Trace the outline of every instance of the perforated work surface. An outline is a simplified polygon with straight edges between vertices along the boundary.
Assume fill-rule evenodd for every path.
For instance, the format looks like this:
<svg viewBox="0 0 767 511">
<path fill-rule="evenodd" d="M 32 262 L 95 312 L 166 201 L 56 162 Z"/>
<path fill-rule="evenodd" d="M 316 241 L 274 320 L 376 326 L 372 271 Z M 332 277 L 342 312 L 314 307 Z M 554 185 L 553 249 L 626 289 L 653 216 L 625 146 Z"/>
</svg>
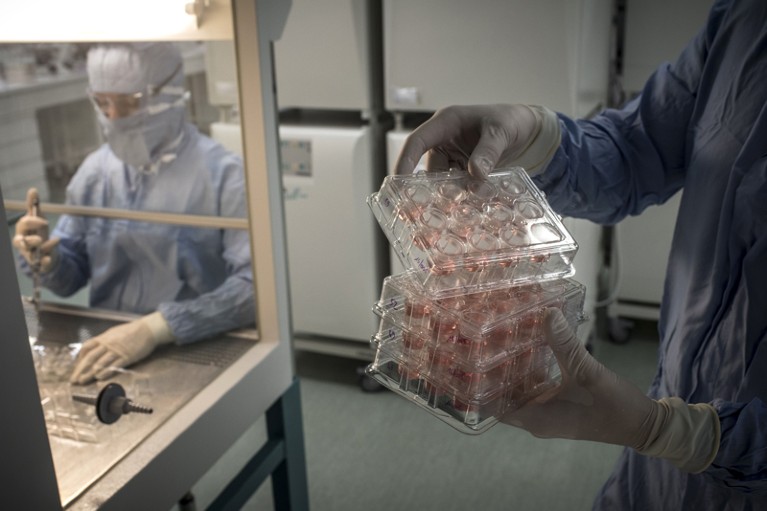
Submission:
<svg viewBox="0 0 767 511">
<path fill-rule="evenodd" d="M 33 305 L 24 299 L 24 308 L 29 336 L 37 339 L 37 344 L 62 343 L 60 344 L 81 343 L 120 323 L 119 321 L 67 315 L 62 313 L 43 310 L 39 312 L 39 321 Z M 170 346 L 158 349 L 153 358 L 165 359 L 194 364 L 225 368 L 252 346 L 252 340 L 229 337 L 224 337 L 182 346 Z"/>
</svg>

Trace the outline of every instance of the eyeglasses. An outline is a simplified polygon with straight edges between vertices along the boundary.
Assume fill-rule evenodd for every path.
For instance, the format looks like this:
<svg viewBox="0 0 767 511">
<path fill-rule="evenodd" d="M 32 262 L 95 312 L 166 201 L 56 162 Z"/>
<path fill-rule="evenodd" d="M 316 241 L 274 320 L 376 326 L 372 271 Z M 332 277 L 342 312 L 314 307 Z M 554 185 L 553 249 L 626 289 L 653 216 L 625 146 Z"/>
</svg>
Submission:
<svg viewBox="0 0 767 511">
<path fill-rule="evenodd" d="M 147 106 L 149 99 L 159 94 L 161 90 L 166 89 L 167 92 L 182 95 L 184 93 L 183 88 L 177 87 L 171 88 L 166 85 L 181 71 L 181 62 L 175 70 L 162 82 L 158 85 L 152 85 L 148 86 L 146 91 L 134 93 L 120 93 L 94 92 L 88 89 L 88 94 L 94 106 L 108 117 L 112 118 L 116 117 L 119 118 L 131 116 L 143 108 Z"/>
</svg>

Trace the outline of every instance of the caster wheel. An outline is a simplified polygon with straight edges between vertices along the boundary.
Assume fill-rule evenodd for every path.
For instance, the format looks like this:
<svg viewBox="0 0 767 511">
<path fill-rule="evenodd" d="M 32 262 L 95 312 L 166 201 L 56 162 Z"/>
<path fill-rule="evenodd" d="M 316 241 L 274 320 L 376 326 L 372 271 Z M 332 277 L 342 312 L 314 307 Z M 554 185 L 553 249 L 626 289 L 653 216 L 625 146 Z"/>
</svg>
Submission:
<svg viewBox="0 0 767 511">
<path fill-rule="evenodd" d="M 632 321 L 616 317 L 608 318 L 608 339 L 615 344 L 626 344 L 630 339 L 631 331 L 634 325 Z"/>
<path fill-rule="evenodd" d="M 386 388 L 377 381 L 365 373 L 365 367 L 357 368 L 358 382 L 360 388 L 365 392 L 372 393 L 381 391 Z"/>
</svg>

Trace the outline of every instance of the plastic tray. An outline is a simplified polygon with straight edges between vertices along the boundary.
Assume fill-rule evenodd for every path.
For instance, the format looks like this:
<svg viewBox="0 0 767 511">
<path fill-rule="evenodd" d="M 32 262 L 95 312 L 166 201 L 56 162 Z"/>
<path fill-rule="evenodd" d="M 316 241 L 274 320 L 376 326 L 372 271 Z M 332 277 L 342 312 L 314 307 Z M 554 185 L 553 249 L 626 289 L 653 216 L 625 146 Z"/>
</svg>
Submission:
<svg viewBox="0 0 767 511">
<path fill-rule="evenodd" d="M 515 286 L 449 298 L 432 299 L 412 280 L 412 272 L 387 277 L 384 281 L 380 300 L 373 307 L 374 312 L 382 318 L 374 340 L 395 355 L 401 352 L 403 361 L 412 354 L 411 345 L 434 349 L 441 353 L 450 353 L 461 359 L 466 370 L 472 372 L 488 371 L 520 349 L 540 339 L 543 314 L 546 308 L 553 307 L 561 309 L 574 330 L 582 320 L 585 287 L 573 279 L 564 279 L 523 286 Z"/>
<path fill-rule="evenodd" d="M 572 262 L 577 250 L 577 244 L 525 171 L 516 167 L 491 173 L 486 180 L 477 180 L 460 171 L 424 173 L 390 176 L 385 178 L 379 191 L 369 196 L 367 201 L 374 215 L 406 269 L 412 270 L 427 292 L 436 297 L 447 297 L 523 283 L 568 277 L 574 274 Z"/>
<path fill-rule="evenodd" d="M 448 367 L 435 371 L 432 364 L 431 371 L 410 366 L 381 346 L 378 347 L 374 361 L 366 369 L 367 374 L 386 387 L 404 397 L 463 433 L 480 434 L 496 423 L 506 413 L 518 408 L 531 399 L 559 385 L 561 375 L 553 354 L 547 346 L 539 344 L 533 346 L 524 354 L 520 351 L 516 361 L 506 363 L 507 379 L 493 390 L 476 397 L 458 391 L 443 375 L 451 373 Z M 526 364 L 527 370 L 517 372 L 511 369 L 516 364 Z"/>
<path fill-rule="evenodd" d="M 95 382 L 85 386 L 69 385 L 69 378 L 75 366 L 76 359 L 81 347 L 81 343 L 60 344 L 55 342 L 45 343 L 35 342 L 31 346 L 39 390 L 41 404 L 48 434 L 70 440 L 88 443 L 106 443 L 112 439 L 113 428 L 103 424 L 97 419 L 95 406 L 78 402 L 73 399 L 73 394 L 87 395 L 95 399 L 102 387 L 107 383 Z M 152 396 L 148 375 L 131 370 L 118 369 L 126 392 L 139 402 Z"/>
</svg>

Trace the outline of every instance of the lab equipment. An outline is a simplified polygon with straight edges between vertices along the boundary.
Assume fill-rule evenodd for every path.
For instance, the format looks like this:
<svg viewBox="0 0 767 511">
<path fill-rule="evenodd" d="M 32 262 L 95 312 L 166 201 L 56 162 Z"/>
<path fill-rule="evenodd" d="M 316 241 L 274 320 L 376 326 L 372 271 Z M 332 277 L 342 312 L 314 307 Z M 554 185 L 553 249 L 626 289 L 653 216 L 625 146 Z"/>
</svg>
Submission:
<svg viewBox="0 0 767 511">
<path fill-rule="evenodd" d="M 570 278 L 577 245 L 522 167 L 493 171 L 487 179 L 477 180 L 462 171 L 434 172 L 387 176 L 378 192 L 368 197 L 368 204 L 408 271 L 385 278 L 381 298 L 372 309 L 380 317 L 379 330 L 371 339 L 377 355 L 365 373 L 388 389 L 399 393 L 463 433 L 480 433 L 499 421 L 500 417 L 559 385 L 562 377 L 555 356 L 543 339 L 541 325 L 546 308 L 560 309 L 574 330 L 581 321 L 586 288 Z"/>
<path fill-rule="evenodd" d="M 165 345 L 132 369 L 116 369 L 108 382 L 98 382 L 83 386 L 73 386 L 68 382 L 81 346 L 90 339 L 134 317 L 103 311 L 42 302 L 38 320 L 31 302 L 23 303 L 43 413 L 64 500 L 71 499 L 84 489 L 87 483 L 117 462 L 238 359 L 253 346 L 255 332 L 233 332 L 198 343 L 183 346 Z M 91 397 L 98 396 L 104 386 L 116 382 L 135 403 L 152 405 L 153 414 L 131 414 L 108 426 L 98 418 L 96 407 L 73 400 L 73 394 Z"/>
<path fill-rule="evenodd" d="M 449 298 L 435 299 L 424 292 L 412 275 L 402 274 L 385 278 L 381 298 L 373 310 L 381 319 L 379 329 L 371 341 L 377 349 L 376 357 L 366 373 L 388 388 L 402 395 L 462 432 L 481 433 L 497 422 L 502 415 L 559 384 L 561 377 L 555 358 L 543 340 L 541 327 L 544 310 L 550 307 L 561 309 L 574 329 L 581 320 L 585 288 L 574 280 L 563 279 L 522 286 L 513 286 Z"/>
<path fill-rule="evenodd" d="M 136 413 L 149 414 L 153 413 L 153 409 L 135 402 L 126 396 L 125 389 L 118 383 L 109 383 L 102 388 L 96 396 L 81 394 L 72 394 L 72 399 L 78 402 L 95 406 L 97 416 L 100 421 L 105 424 L 111 424 L 117 421 L 122 415 L 130 413 Z"/>
<path fill-rule="evenodd" d="M 31 249 L 31 268 L 33 276 L 33 297 L 32 299 L 36 309 L 39 311 L 40 295 L 41 290 L 40 279 L 40 269 L 41 263 L 40 258 L 40 249 L 37 247 Z M 32 203 L 31 214 L 34 217 L 39 217 L 39 197 L 36 193 Z"/>
<path fill-rule="evenodd" d="M 578 248 L 577 244 L 523 169 L 516 167 L 499 170 L 489 175 L 487 180 L 475 180 L 462 171 L 405 175 L 387 176 L 378 192 L 368 196 L 368 204 L 404 266 L 429 294 L 437 298 L 453 296 L 475 291 L 488 291 L 510 285 L 569 277 L 574 274 L 573 260 Z"/>
<path fill-rule="evenodd" d="M 236 19 L 229 4 L 210 12 L 202 29 L 177 31 L 176 24 L 161 22 L 163 33 L 144 24 L 131 24 L 139 39 L 152 40 L 171 35 L 178 38 L 232 37 L 231 24 L 236 24 L 238 50 L 257 56 L 265 67 L 242 66 L 242 83 L 263 85 L 263 94 L 249 94 L 244 88 L 242 109 L 249 148 L 258 145 L 259 151 L 249 154 L 249 167 L 268 171 L 252 173 L 240 189 L 252 197 L 268 190 L 264 199 L 250 203 L 251 221 L 243 221 L 261 234 L 255 250 L 271 256 L 253 258 L 253 269 L 259 276 L 259 323 L 263 333 L 260 344 L 253 342 L 258 336 L 240 340 L 245 348 L 224 367 L 207 364 L 179 367 L 180 352 L 169 346 L 162 355 L 175 355 L 164 367 L 155 366 L 169 390 L 158 395 L 162 400 L 185 397 L 188 407 L 157 405 L 153 416 L 125 416 L 116 427 L 135 422 L 141 426 L 109 444 L 109 452 L 78 449 L 80 456 L 73 456 L 71 449 L 59 458 L 48 444 L 37 405 L 16 407 L 17 417 L 3 428 L 6 502 L 24 502 L 35 509 L 82 508 L 147 508 L 164 501 L 170 503 L 192 487 L 251 423 L 268 410 L 270 424 L 279 425 L 268 432 L 268 438 L 244 473 L 254 476 L 237 496 L 248 495 L 270 472 L 275 486 L 275 507 L 307 507 L 298 386 L 291 367 L 288 317 L 282 313 L 287 307 L 282 210 L 276 206 L 279 176 L 273 163 L 278 161 L 276 143 L 268 135 L 275 122 L 271 54 L 272 40 L 280 34 L 289 5 L 278 2 L 265 8 L 238 1 Z M 14 285 L 3 286 L 3 330 L 7 338 L 2 347 L 3 375 L 14 384 L 2 396 L 6 398 L 19 391 L 25 404 L 36 390 L 28 346 L 23 346 L 24 328 L 11 320 L 20 319 L 18 293 Z M 6 236 L 0 237 L 0 266 L 3 283 L 13 283 L 14 273 Z M 58 31 L 55 37 L 83 37 L 85 32 L 72 29 L 71 18 L 53 16 L 68 30 Z M 194 353 L 221 344 L 215 340 L 184 348 L 184 353 Z M 13 17 L 10 25 L 35 26 L 26 15 Z M 223 492 L 216 502 L 236 507 L 230 492 Z M 87 36 L 92 39 L 103 32 L 103 19 L 90 24 L 98 30 Z M 20 465 L 36 467 L 22 476 L 12 475 Z M 246 409 L 241 406 L 243 394 L 252 397 Z M 278 471 L 263 459 L 276 460 Z M 199 378 L 205 379 L 202 385 L 191 384 Z M 151 419 L 153 424 L 147 429 L 142 426 Z M 28 359 L 13 355 L 26 352 Z M 204 442 L 214 436 L 217 442 Z"/>
<path fill-rule="evenodd" d="M 33 281 L 33 291 L 32 302 L 39 311 L 41 284 L 41 274 L 49 270 L 53 263 L 55 257 L 54 248 L 58 242 L 56 238 L 48 240 L 48 222 L 42 217 L 38 192 L 36 188 L 31 188 L 27 191 L 26 202 L 26 214 L 16 222 L 14 245 L 28 265 Z"/>
</svg>

